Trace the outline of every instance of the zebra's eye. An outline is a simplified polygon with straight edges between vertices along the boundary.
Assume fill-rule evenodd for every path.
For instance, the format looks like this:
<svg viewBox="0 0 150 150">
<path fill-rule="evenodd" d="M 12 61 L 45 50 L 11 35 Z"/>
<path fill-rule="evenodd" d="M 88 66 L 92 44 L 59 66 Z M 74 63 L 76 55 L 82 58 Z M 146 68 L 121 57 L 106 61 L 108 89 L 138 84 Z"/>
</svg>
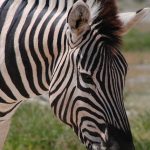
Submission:
<svg viewBox="0 0 150 150">
<path fill-rule="evenodd" d="M 93 80 L 91 75 L 85 73 L 81 73 L 82 80 L 86 83 L 89 84 L 94 84 Z"/>
</svg>

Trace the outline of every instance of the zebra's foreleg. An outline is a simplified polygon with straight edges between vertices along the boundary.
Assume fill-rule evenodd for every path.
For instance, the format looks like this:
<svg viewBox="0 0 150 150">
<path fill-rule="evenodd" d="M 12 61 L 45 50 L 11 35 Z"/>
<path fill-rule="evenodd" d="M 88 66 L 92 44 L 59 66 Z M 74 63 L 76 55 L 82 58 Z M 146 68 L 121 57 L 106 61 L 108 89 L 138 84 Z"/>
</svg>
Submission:
<svg viewBox="0 0 150 150">
<path fill-rule="evenodd" d="M 0 106 L 0 150 L 4 149 L 3 148 L 3 146 L 7 137 L 7 136 L 9 129 L 11 121 L 11 119 L 13 115 L 16 111 L 17 109 L 20 105 L 22 101 L 16 101 L 12 103 L 2 103 L 1 101 Z"/>
<path fill-rule="evenodd" d="M 7 136 L 9 129 L 11 120 L 9 119 L 10 120 L 1 121 L 0 124 L 0 150 L 2 150 L 3 146 Z"/>
</svg>

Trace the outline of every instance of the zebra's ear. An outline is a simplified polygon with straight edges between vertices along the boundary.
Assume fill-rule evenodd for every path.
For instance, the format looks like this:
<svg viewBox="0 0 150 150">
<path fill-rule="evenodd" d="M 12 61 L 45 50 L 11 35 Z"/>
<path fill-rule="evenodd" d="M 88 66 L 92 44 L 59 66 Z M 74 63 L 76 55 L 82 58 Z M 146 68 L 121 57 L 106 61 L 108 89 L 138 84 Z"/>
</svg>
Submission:
<svg viewBox="0 0 150 150">
<path fill-rule="evenodd" d="M 134 12 L 120 13 L 119 15 L 119 19 L 122 21 L 123 25 L 123 30 L 122 35 L 127 34 L 125 33 L 129 33 L 127 32 L 132 29 L 134 26 L 139 25 L 143 22 L 144 22 L 145 19 L 149 17 L 150 19 L 150 8 L 146 8 L 142 9 L 137 11 L 138 12 Z"/>
<path fill-rule="evenodd" d="M 87 4 L 82 0 L 78 0 L 72 7 L 69 12 L 68 15 L 67 19 L 67 23 L 68 23 L 72 34 L 73 34 L 78 37 L 79 36 L 81 35 L 90 28 L 90 24 L 91 16 L 89 8 Z"/>
</svg>

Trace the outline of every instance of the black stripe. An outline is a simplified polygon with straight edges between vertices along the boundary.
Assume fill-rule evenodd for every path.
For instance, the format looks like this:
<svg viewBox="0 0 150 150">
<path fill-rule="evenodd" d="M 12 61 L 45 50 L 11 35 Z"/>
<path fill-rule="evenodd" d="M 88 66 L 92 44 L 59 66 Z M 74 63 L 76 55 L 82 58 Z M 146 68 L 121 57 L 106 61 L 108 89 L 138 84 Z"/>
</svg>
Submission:
<svg viewBox="0 0 150 150">
<path fill-rule="evenodd" d="M 141 9 L 137 11 L 136 10 L 136 14 L 140 13 L 143 9 Z"/>
<path fill-rule="evenodd" d="M 1 72 L 0 75 L 0 89 L 9 97 L 14 100 L 16 100 L 16 98 L 11 91 L 7 85 L 4 79 L 3 78 Z"/>
</svg>

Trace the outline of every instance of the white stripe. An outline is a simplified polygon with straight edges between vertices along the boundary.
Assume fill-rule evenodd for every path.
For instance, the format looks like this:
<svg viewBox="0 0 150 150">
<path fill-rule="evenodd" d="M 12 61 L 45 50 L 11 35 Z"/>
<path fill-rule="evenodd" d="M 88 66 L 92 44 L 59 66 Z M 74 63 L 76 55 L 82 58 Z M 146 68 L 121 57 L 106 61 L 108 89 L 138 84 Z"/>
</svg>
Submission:
<svg viewBox="0 0 150 150">
<path fill-rule="evenodd" d="M 52 10 L 55 8 L 57 1 L 58 0 L 51 0 L 50 3 L 49 7 L 50 6 L 49 8 Z"/>
<path fill-rule="evenodd" d="M 67 1 L 67 10 L 69 11 L 73 4 L 74 3 L 73 0 L 68 0 L 70 1 Z M 65 2 L 64 1 L 64 3 L 65 3 Z M 66 1 L 66 0 L 65 0 L 65 1 Z"/>
</svg>

